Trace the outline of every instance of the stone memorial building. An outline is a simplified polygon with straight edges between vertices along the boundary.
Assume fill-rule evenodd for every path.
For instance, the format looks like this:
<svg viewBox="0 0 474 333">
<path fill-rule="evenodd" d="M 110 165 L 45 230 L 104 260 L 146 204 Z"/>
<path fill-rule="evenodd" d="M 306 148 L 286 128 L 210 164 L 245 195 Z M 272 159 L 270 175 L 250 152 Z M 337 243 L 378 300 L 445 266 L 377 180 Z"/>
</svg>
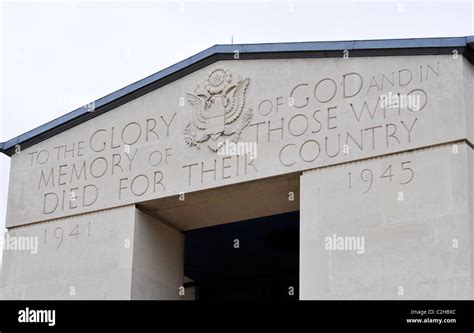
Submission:
<svg viewBox="0 0 474 333">
<path fill-rule="evenodd" d="M 467 37 L 230 45 L 217 45 L 6 142 L 0 143 L 0 150 L 11 158 L 5 239 L 0 295 L 2 299 L 99 299 L 218 300 L 261 299 L 273 301 L 335 299 L 474 299 L 474 96 L 474 36 Z"/>
</svg>

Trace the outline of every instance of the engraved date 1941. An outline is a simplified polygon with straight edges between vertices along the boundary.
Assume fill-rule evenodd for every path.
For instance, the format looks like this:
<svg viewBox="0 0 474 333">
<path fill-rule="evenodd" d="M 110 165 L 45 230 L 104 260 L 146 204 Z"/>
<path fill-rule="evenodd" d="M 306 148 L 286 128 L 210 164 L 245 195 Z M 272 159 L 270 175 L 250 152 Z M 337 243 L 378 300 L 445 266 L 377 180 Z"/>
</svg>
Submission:
<svg viewBox="0 0 474 333">
<path fill-rule="evenodd" d="M 82 224 L 78 224 L 72 225 L 68 227 L 59 226 L 53 229 L 44 229 L 44 239 L 43 244 L 46 245 L 50 242 L 54 242 L 53 243 L 56 249 L 60 248 L 65 241 L 70 240 L 77 239 L 80 237 L 90 237 L 91 233 L 91 222 L 88 222 L 86 225 Z"/>
</svg>

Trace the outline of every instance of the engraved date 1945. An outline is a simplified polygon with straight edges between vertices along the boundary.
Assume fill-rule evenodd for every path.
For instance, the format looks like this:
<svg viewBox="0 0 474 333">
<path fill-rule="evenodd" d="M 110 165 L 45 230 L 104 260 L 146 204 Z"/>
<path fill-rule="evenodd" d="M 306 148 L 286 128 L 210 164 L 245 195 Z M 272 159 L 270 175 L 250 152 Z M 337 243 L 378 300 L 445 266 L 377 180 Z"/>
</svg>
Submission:
<svg viewBox="0 0 474 333">
<path fill-rule="evenodd" d="M 374 175 L 374 171 L 372 169 L 368 168 L 363 169 L 357 177 L 353 177 L 352 172 L 348 172 L 348 188 L 351 189 L 356 181 L 363 184 L 365 188 L 363 193 L 367 193 L 370 189 L 371 190 L 374 183 L 377 178 L 390 182 L 395 181 L 401 185 L 405 185 L 411 182 L 414 178 L 415 174 L 414 170 L 411 166 L 411 161 L 401 162 L 400 166 L 392 167 L 392 164 L 389 164 L 383 172 L 379 175 Z M 356 179 L 360 177 L 360 180 Z"/>
</svg>

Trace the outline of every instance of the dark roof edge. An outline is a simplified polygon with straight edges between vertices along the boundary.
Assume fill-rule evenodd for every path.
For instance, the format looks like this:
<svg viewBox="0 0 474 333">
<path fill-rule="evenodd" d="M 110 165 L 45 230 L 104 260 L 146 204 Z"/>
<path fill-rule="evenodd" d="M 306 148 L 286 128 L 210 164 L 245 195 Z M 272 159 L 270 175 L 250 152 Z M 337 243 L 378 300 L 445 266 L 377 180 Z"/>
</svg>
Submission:
<svg viewBox="0 0 474 333">
<path fill-rule="evenodd" d="M 86 105 L 0 144 L 0 151 L 9 156 L 13 155 L 16 145 L 21 145 L 20 149 L 24 149 L 79 124 L 130 101 L 144 94 L 176 80 L 188 74 L 219 60 L 233 59 L 238 50 L 239 59 L 254 59 L 312 57 L 340 57 L 342 51 L 348 50 L 351 56 L 415 55 L 426 54 L 445 54 L 457 48 L 470 62 L 474 64 L 474 35 L 465 37 L 422 38 L 370 40 L 306 42 L 242 44 L 215 45 L 184 60 L 129 85 Z"/>
</svg>

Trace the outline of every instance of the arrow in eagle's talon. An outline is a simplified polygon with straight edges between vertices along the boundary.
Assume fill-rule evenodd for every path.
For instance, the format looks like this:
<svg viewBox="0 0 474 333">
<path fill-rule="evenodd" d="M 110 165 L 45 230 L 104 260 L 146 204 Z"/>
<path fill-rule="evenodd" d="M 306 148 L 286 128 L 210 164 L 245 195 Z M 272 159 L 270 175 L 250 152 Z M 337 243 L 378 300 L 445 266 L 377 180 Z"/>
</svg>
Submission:
<svg viewBox="0 0 474 333">
<path fill-rule="evenodd" d="M 236 131 L 232 139 L 232 142 L 237 143 L 240 137 L 240 133 L 241 135 L 240 131 Z"/>
</svg>

